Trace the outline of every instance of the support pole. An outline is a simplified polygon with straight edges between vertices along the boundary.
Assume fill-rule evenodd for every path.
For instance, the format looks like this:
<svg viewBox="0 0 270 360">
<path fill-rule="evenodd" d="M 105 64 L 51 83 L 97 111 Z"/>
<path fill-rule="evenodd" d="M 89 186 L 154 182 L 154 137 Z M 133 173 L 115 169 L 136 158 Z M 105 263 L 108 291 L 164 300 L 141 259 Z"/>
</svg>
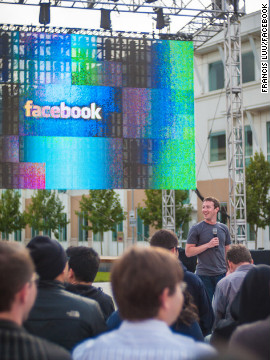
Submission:
<svg viewBox="0 0 270 360">
<path fill-rule="evenodd" d="M 163 229 L 167 229 L 171 230 L 175 233 L 175 190 L 162 190 L 162 225 Z"/>
<path fill-rule="evenodd" d="M 246 198 L 245 175 L 245 149 L 244 126 L 242 102 L 242 80 L 241 57 L 241 47 L 240 24 L 239 19 L 233 19 L 228 15 L 224 25 L 224 42 L 225 64 L 225 81 L 226 99 L 227 133 L 228 166 L 229 188 L 230 229 L 232 243 L 243 243 L 247 246 L 247 241 L 246 230 L 247 226 L 246 221 Z"/>
</svg>

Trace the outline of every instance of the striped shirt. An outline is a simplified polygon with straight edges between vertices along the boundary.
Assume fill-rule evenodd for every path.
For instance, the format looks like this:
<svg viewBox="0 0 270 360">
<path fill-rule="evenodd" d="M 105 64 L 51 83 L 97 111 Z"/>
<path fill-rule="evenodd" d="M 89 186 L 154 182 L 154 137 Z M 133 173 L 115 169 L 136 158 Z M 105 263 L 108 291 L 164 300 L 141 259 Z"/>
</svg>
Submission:
<svg viewBox="0 0 270 360">
<path fill-rule="evenodd" d="M 215 350 L 209 345 L 197 342 L 190 338 L 179 334 L 174 334 L 163 321 L 152 319 L 138 322 L 131 322 L 125 321 L 121 324 L 120 328 L 109 333 L 100 336 L 94 340 L 88 340 L 77 346 L 73 353 L 73 360 L 88 360 L 92 359 L 99 360 L 143 360 L 193 360 L 203 356 L 207 356 L 215 354 Z"/>
<path fill-rule="evenodd" d="M 71 356 L 66 350 L 55 344 L 53 344 L 45 340 L 27 333 L 22 327 L 20 327 L 15 323 L 11 321 L 5 320 L 0 320 L 0 359 L 3 360 L 71 360 Z"/>
</svg>

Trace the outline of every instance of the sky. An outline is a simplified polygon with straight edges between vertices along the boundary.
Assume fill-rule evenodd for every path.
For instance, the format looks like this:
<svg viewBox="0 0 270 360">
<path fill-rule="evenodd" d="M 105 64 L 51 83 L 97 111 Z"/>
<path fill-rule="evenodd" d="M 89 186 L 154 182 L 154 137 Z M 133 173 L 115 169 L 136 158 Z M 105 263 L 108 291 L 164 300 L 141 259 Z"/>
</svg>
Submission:
<svg viewBox="0 0 270 360">
<path fill-rule="evenodd" d="M 81 28 L 86 29 L 100 29 L 100 11 L 73 9 L 66 9 L 58 7 L 51 7 L 51 22 L 49 26 Z M 38 19 L 39 17 L 39 7 L 37 6 L 13 5 L 0 3 L 0 24 L 33 25 L 39 25 Z M 128 13 L 122 13 L 112 12 L 111 15 L 112 29 L 118 31 L 141 31 L 152 32 L 155 28 L 155 22 L 153 19 L 153 15 L 144 15 Z M 170 33 L 174 33 L 181 29 L 190 18 L 186 17 L 172 16 L 171 18 Z M 261 0 L 246 0 L 246 12 L 248 13 L 259 10 L 261 5 Z M 192 0 L 193 8 L 196 0 Z"/>
</svg>

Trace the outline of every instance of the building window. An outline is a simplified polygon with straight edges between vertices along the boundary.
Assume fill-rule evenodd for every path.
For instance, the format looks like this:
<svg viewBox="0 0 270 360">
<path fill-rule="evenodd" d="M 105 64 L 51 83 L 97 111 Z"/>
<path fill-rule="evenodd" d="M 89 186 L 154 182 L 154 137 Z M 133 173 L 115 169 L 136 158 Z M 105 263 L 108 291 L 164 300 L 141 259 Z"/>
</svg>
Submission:
<svg viewBox="0 0 270 360">
<path fill-rule="evenodd" d="M 247 241 L 254 241 L 255 239 L 255 233 L 253 225 L 252 227 L 248 222 L 247 224 Z"/>
<path fill-rule="evenodd" d="M 79 241 L 88 241 L 88 231 L 84 229 L 83 230 L 83 226 L 88 226 L 87 219 L 82 212 L 78 216 L 78 237 Z"/>
<path fill-rule="evenodd" d="M 221 132 L 211 133 L 210 138 L 210 162 L 214 162 L 219 161 L 226 160 L 226 140 L 225 131 L 223 131 Z"/>
<path fill-rule="evenodd" d="M 101 242 L 102 239 L 101 234 L 100 232 L 95 234 L 93 232 L 93 240 L 97 242 Z"/>
<path fill-rule="evenodd" d="M 250 162 L 250 158 L 253 154 L 253 143 L 251 127 L 248 125 L 249 126 L 245 126 L 245 165 L 248 166 Z"/>
<path fill-rule="evenodd" d="M 14 232 L 14 239 L 15 241 L 19 241 L 20 243 L 21 239 L 21 230 L 18 230 Z"/>
<path fill-rule="evenodd" d="M 9 240 L 9 233 L 5 232 L 2 232 L 1 235 L 2 236 L 1 239 L 4 240 Z"/>
<path fill-rule="evenodd" d="M 58 230 L 59 234 L 59 241 L 66 241 L 67 239 L 67 227 L 66 225 L 62 227 L 59 226 Z M 66 222 L 67 218 L 67 214 L 64 214 L 64 219 Z"/>
<path fill-rule="evenodd" d="M 222 61 L 218 61 L 216 62 L 210 63 L 208 67 L 209 73 L 209 91 L 213 91 L 215 90 L 222 89 L 224 86 L 224 68 L 223 63 Z"/>
<path fill-rule="evenodd" d="M 247 52 L 249 53 L 242 54 L 242 82 L 244 83 L 255 80 L 255 73 L 254 56 L 253 52 Z"/>
<path fill-rule="evenodd" d="M 220 211 L 218 212 L 217 219 L 220 223 L 227 224 L 228 219 L 227 214 L 227 203 L 225 202 L 220 202 Z"/>
<path fill-rule="evenodd" d="M 31 228 L 31 236 L 32 238 L 39 235 L 39 230 L 37 230 L 33 228 Z"/>
<path fill-rule="evenodd" d="M 114 226 L 115 230 L 114 228 L 114 231 L 112 231 L 112 239 L 113 241 L 117 241 L 117 237 L 119 233 L 123 233 L 123 222 L 120 223 Z"/>
<path fill-rule="evenodd" d="M 147 241 L 149 237 L 149 225 L 145 225 L 143 221 L 137 213 L 137 241 Z"/>
<path fill-rule="evenodd" d="M 43 231 L 43 235 L 51 237 L 51 229 L 47 230 L 45 230 Z"/>
<path fill-rule="evenodd" d="M 268 122 L 266 123 L 267 127 L 267 159 L 270 163 L 270 122 Z"/>
</svg>

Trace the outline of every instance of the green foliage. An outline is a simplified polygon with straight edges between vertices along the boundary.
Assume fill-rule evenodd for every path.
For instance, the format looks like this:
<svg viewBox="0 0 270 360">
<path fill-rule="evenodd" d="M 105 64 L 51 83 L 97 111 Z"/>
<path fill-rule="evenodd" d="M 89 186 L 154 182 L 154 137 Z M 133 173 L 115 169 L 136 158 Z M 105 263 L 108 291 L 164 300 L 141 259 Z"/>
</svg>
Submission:
<svg viewBox="0 0 270 360">
<path fill-rule="evenodd" d="M 120 201 L 119 195 L 113 190 L 89 190 L 89 196 L 83 195 L 80 204 L 80 208 L 82 213 L 84 217 L 87 221 L 87 225 L 82 227 L 85 230 L 92 230 L 94 234 L 101 233 L 101 246 L 103 239 L 103 233 L 109 231 L 115 230 L 115 226 L 123 221 L 126 217 L 121 206 Z M 76 212 L 77 215 L 80 215 L 80 212 Z M 102 255 L 102 248 L 101 253 Z"/>
<path fill-rule="evenodd" d="M 262 152 L 256 152 L 252 158 L 250 158 L 250 162 L 246 169 L 246 196 L 247 216 L 247 220 L 251 227 L 253 227 L 255 232 L 255 244 L 257 249 L 257 236 L 258 228 L 264 228 L 269 225 L 270 215 L 270 200 L 269 196 L 270 180 L 270 164 L 265 158 Z"/>
<path fill-rule="evenodd" d="M 25 213 L 20 213 L 20 195 L 18 191 L 12 190 L 7 190 L 2 192 L 0 200 L 0 231 L 5 234 L 10 234 L 15 231 L 20 230 L 25 227 L 26 223 L 25 218 Z"/>
<path fill-rule="evenodd" d="M 70 222 L 66 220 L 65 214 L 63 211 L 64 207 L 57 194 L 55 191 L 45 190 L 37 190 L 34 195 L 31 199 L 31 203 L 27 209 L 27 223 L 35 230 L 47 232 L 52 231 L 58 240 L 59 235 L 58 231 L 60 227 L 64 227 Z"/>
<path fill-rule="evenodd" d="M 145 203 L 145 207 L 138 206 L 138 214 L 143 220 L 145 225 L 150 225 L 157 229 L 162 229 L 162 190 L 145 190 L 146 198 Z M 184 202 L 188 197 L 188 192 L 184 190 L 175 190 L 175 207 L 176 225 L 176 229 L 191 220 L 191 216 L 192 208 L 191 204 L 184 204 Z"/>
</svg>

